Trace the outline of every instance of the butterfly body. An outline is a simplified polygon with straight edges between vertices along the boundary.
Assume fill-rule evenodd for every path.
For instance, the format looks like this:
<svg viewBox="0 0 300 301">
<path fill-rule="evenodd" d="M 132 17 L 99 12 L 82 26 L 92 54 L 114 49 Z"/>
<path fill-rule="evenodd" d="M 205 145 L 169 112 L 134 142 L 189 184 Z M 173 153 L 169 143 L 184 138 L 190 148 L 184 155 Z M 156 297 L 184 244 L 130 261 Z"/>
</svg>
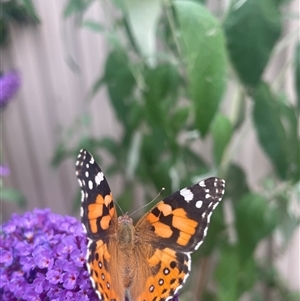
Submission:
<svg viewBox="0 0 300 301">
<path fill-rule="evenodd" d="M 88 241 L 87 265 L 92 283 L 100 299 L 104 301 L 124 301 L 126 296 L 130 301 L 167 301 L 180 289 L 188 276 L 191 264 L 190 254 L 201 245 L 206 234 L 211 214 L 221 200 L 224 193 L 225 181 L 217 178 L 210 178 L 176 192 L 161 201 L 148 212 L 134 225 L 130 216 L 126 214 L 118 217 L 115 209 L 112 195 L 104 175 L 92 156 L 85 150 L 81 150 L 76 163 L 76 172 L 82 193 L 82 209 L 81 214 L 82 222 L 87 234 Z"/>
</svg>

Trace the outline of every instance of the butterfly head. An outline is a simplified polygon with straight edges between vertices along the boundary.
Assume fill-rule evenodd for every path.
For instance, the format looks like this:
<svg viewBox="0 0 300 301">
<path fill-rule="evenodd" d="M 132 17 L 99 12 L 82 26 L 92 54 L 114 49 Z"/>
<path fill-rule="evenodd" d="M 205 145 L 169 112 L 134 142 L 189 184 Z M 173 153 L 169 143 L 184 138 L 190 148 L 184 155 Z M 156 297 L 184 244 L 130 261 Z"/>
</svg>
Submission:
<svg viewBox="0 0 300 301">
<path fill-rule="evenodd" d="M 131 217 L 128 217 L 130 216 L 126 214 L 119 217 L 118 218 L 118 232 L 119 242 L 124 245 L 133 244 L 134 242 L 134 234 L 135 230 L 133 225 L 133 221 Z"/>
<path fill-rule="evenodd" d="M 119 226 L 121 224 L 133 224 L 133 220 L 132 219 L 128 214 L 124 214 L 124 215 L 118 217 L 118 222 Z"/>
</svg>

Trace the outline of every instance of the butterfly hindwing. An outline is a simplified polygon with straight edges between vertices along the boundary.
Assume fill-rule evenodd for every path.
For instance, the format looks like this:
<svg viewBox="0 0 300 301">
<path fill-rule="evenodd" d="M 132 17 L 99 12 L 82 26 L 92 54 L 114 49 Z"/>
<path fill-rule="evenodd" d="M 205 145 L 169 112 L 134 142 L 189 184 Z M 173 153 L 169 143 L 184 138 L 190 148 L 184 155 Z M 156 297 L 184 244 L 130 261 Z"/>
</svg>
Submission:
<svg viewBox="0 0 300 301">
<path fill-rule="evenodd" d="M 142 291 L 135 300 L 137 301 L 152 300 L 166 301 L 172 298 L 178 291 L 182 286 L 188 276 L 190 269 L 190 254 L 186 253 L 181 253 L 174 250 L 170 248 L 161 248 L 163 249 L 156 248 L 152 255 L 147 259 L 147 263 L 151 268 L 152 273 L 148 275 Z"/>
<path fill-rule="evenodd" d="M 104 243 L 102 239 L 95 241 L 90 240 L 88 247 L 87 266 L 90 274 L 90 278 L 95 291 L 101 300 L 106 301 L 124 301 L 122 296 L 126 295 L 125 294 L 125 289 L 122 283 L 122 276 L 119 268 L 116 248 L 119 246 L 115 245 L 111 246 L 110 244 Z"/>
<path fill-rule="evenodd" d="M 104 175 L 100 168 L 90 153 L 85 150 L 80 150 L 76 164 L 76 173 L 81 190 L 82 197 L 81 200 L 82 204 L 81 209 L 81 219 L 86 231 L 88 238 L 93 239 L 99 239 L 108 235 L 110 226 L 117 224 L 117 217 L 114 205 L 112 194 Z"/>
</svg>

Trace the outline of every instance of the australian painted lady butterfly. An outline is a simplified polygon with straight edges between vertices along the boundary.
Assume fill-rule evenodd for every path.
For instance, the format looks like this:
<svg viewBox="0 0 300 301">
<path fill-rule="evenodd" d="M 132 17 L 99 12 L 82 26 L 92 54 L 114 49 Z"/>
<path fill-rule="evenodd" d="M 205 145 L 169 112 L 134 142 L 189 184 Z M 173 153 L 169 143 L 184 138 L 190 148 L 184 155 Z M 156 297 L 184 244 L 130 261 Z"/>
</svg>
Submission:
<svg viewBox="0 0 300 301">
<path fill-rule="evenodd" d="M 223 197 L 225 185 L 225 181 L 218 178 L 210 178 L 203 180 L 196 184 L 182 189 L 163 199 L 148 212 L 134 225 L 129 215 L 117 216 L 112 194 L 108 184 L 102 171 L 89 152 L 81 149 L 76 164 L 76 174 L 81 188 L 82 196 L 81 218 L 88 237 L 87 265 L 92 283 L 100 299 L 104 301 L 124 301 L 126 296 L 130 301 L 168 301 L 182 286 L 188 276 L 191 266 L 190 254 L 201 245 L 207 232 L 211 214 Z"/>
</svg>

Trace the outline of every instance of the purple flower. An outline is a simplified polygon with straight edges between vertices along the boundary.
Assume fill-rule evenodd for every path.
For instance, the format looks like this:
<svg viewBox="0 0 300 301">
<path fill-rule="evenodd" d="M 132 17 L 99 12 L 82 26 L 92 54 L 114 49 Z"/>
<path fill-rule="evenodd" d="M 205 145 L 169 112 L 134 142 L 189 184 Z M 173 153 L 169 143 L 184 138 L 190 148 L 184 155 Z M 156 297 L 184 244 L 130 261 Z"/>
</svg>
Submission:
<svg viewBox="0 0 300 301">
<path fill-rule="evenodd" d="M 86 269 L 84 257 L 86 253 L 87 240 L 85 235 L 79 222 L 74 218 L 66 216 L 66 217 L 51 213 L 49 209 L 43 210 L 34 210 L 34 212 L 28 212 L 22 215 L 13 215 L 9 221 L 1 226 L 0 235 L 0 299 L 4 301 L 47 300 L 85 300 L 98 301 L 99 299 L 93 289 Z"/>
<path fill-rule="evenodd" d="M 18 72 L 14 71 L 9 71 L 1 76 L 0 79 L 0 107 L 4 107 L 14 95 L 17 91 L 19 88 L 21 84 L 21 78 Z"/>
<path fill-rule="evenodd" d="M 0 177 L 4 177 L 9 176 L 10 172 L 10 170 L 8 166 L 4 164 L 1 164 L 0 167 Z M 1 103 L 0 101 L 0 105 L 1 107 Z"/>
</svg>

